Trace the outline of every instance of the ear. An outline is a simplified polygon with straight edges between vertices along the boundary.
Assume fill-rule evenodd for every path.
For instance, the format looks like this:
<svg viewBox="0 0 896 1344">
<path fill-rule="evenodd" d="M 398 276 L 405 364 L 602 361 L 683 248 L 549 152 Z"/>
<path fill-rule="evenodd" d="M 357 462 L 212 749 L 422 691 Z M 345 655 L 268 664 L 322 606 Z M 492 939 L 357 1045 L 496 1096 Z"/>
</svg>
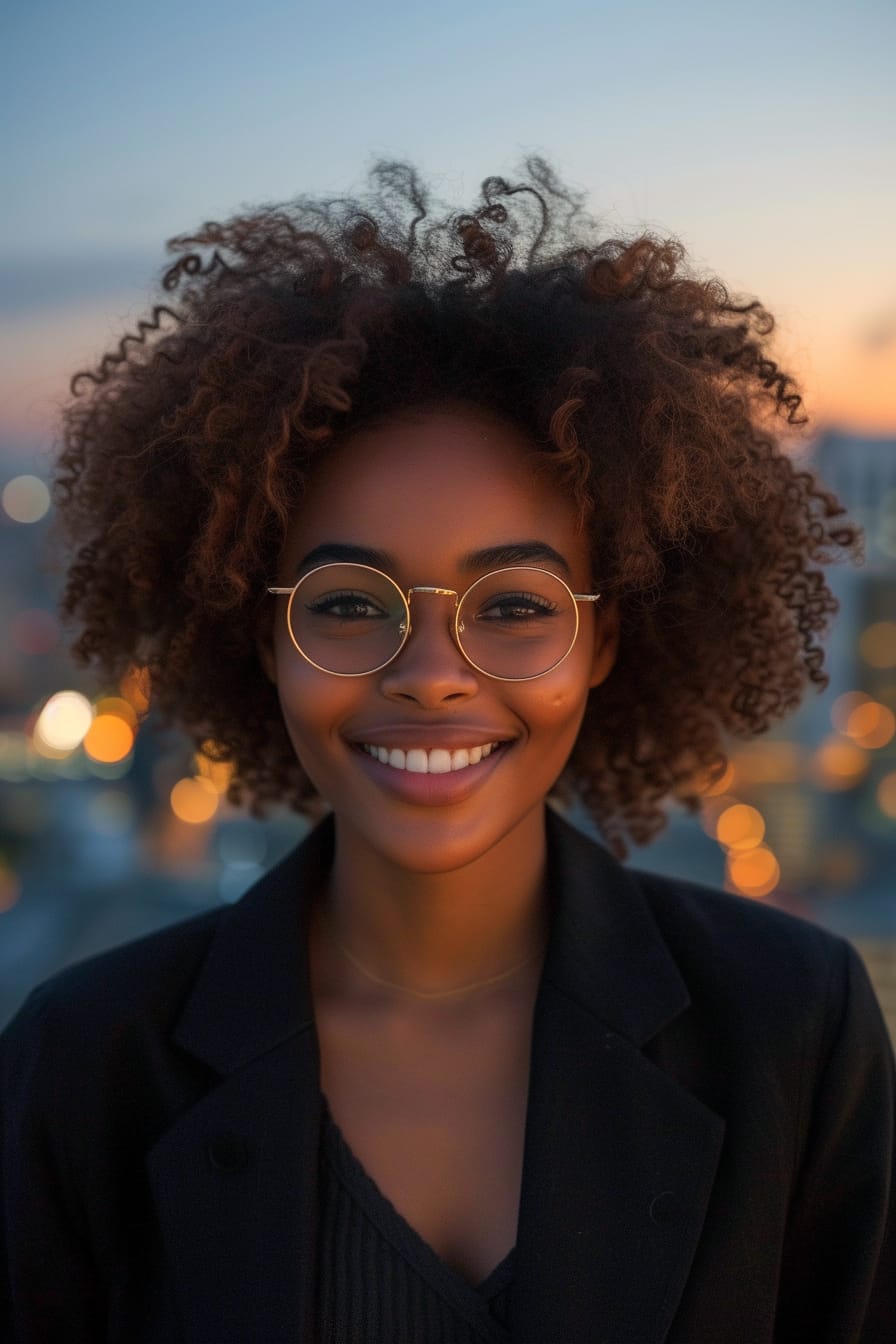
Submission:
<svg viewBox="0 0 896 1344">
<path fill-rule="evenodd" d="M 592 689 L 598 686 L 607 678 L 615 663 L 618 650 L 620 630 L 620 618 L 618 604 L 612 603 L 605 607 L 597 606 L 595 624 L 594 650 L 589 685 Z"/>
</svg>

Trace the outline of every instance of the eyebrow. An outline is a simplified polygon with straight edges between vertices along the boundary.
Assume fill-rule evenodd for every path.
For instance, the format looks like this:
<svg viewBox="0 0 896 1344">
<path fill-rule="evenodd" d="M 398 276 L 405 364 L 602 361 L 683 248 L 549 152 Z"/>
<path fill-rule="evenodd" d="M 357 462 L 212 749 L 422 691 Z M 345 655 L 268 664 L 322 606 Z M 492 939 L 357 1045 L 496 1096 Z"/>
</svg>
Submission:
<svg viewBox="0 0 896 1344">
<path fill-rule="evenodd" d="M 392 559 L 387 553 L 360 546 L 335 542 L 326 542 L 316 547 L 304 556 L 297 567 L 299 573 L 330 563 L 351 563 L 367 565 L 387 571 Z"/>
<path fill-rule="evenodd" d="M 547 543 L 539 540 L 528 539 L 504 543 L 472 551 L 463 556 L 460 561 L 460 570 L 467 572 L 518 565 L 551 563 L 570 576 L 570 567 L 564 556 Z M 397 568 L 394 557 L 385 552 L 362 546 L 337 542 L 325 542 L 313 549 L 303 557 L 298 567 L 299 573 L 330 563 L 351 563 L 367 565 L 389 573 Z"/>
</svg>

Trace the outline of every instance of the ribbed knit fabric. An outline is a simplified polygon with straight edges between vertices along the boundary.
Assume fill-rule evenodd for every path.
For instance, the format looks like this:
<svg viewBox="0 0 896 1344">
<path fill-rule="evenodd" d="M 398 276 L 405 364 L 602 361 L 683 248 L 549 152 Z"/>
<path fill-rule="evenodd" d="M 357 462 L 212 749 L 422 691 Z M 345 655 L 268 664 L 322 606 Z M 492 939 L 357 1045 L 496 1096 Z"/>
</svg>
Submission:
<svg viewBox="0 0 896 1344">
<path fill-rule="evenodd" d="M 356 1159 L 325 1106 L 321 1149 L 317 1329 L 319 1344 L 509 1344 L 508 1318 L 514 1254 L 513 1249 L 481 1285 L 474 1287 L 448 1266 L 397 1212 Z"/>
</svg>

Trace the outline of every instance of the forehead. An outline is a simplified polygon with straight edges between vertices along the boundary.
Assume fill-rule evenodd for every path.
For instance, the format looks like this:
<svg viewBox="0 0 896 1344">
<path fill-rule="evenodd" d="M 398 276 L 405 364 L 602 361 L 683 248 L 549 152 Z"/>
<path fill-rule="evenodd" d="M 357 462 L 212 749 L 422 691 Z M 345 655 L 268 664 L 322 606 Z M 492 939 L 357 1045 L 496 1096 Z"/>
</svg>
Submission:
<svg viewBox="0 0 896 1344">
<path fill-rule="evenodd" d="M 330 541 L 365 546 L 387 553 L 419 574 L 421 563 L 438 569 L 457 565 L 462 555 L 492 546 L 532 540 L 544 541 L 566 557 L 572 570 L 584 564 L 588 540 L 579 529 L 577 508 L 552 481 L 534 445 L 514 425 L 474 410 L 450 410 L 391 418 L 352 435 L 316 462 L 288 539 L 286 559 L 297 564 L 310 549 Z"/>
</svg>

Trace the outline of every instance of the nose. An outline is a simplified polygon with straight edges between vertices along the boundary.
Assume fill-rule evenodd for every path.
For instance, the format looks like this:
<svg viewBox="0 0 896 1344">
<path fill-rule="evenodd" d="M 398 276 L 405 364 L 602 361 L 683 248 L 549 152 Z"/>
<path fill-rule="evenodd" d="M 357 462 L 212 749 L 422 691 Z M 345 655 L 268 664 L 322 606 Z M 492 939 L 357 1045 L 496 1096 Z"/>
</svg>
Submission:
<svg viewBox="0 0 896 1344">
<path fill-rule="evenodd" d="M 415 593 L 412 603 L 411 631 L 401 653 L 381 672 L 381 689 L 387 697 L 401 701 L 411 701 L 425 708 L 434 708 L 446 703 L 464 700 L 476 694 L 479 688 L 477 674 L 463 656 L 454 638 L 453 627 L 455 604 L 445 595 L 427 595 L 422 598 Z"/>
</svg>

